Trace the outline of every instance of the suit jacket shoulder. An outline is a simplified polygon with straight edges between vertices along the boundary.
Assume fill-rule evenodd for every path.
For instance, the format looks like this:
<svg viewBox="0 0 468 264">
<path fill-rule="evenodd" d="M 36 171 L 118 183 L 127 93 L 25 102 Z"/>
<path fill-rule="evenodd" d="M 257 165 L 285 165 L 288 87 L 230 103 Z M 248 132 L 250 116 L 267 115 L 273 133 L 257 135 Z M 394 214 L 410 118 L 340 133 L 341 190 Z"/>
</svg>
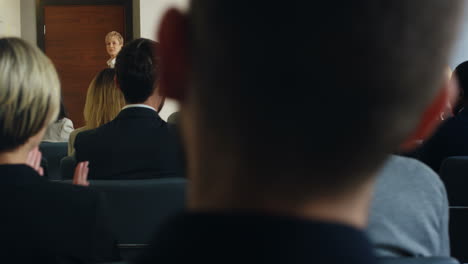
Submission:
<svg viewBox="0 0 468 264">
<path fill-rule="evenodd" d="M 68 143 L 68 156 L 72 156 L 75 151 L 74 147 L 75 141 L 76 138 L 79 133 L 89 130 L 85 127 L 81 127 L 77 129 L 75 129 L 72 133 L 71 131 Z"/>
<path fill-rule="evenodd" d="M 93 130 L 89 130 L 83 131 L 77 134 L 74 141 L 74 147 L 77 161 L 83 161 L 82 157 L 86 157 L 88 152 L 89 152 L 89 146 L 93 146 L 96 141 L 94 138 L 95 138 L 96 130 L 98 129 L 91 129 Z"/>
<path fill-rule="evenodd" d="M 114 120 L 96 129 L 80 133 L 75 140 L 76 157 L 78 162 L 90 161 L 89 179 L 131 179 L 154 178 L 182 176 L 184 164 L 175 129 L 160 118 L 154 110 L 139 107 L 123 109 Z"/>
</svg>

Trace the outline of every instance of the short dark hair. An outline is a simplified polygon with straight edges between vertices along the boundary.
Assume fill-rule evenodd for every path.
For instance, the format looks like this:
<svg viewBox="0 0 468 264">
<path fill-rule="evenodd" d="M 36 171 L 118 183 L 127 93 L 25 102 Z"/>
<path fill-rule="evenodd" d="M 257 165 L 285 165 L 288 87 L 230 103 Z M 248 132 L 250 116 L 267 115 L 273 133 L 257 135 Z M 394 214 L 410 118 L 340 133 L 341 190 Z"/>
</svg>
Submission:
<svg viewBox="0 0 468 264">
<path fill-rule="evenodd" d="M 63 119 L 64 118 L 68 118 L 68 114 L 63 101 L 63 97 L 60 102 L 60 107 L 58 116 L 56 120 L 56 122 L 57 122 Z"/>
<path fill-rule="evenodd" d="M 263 184 L 262 189 L 279 189 L 288 197 L 296 195 L 344 192 L 366 181 L 416 126 L 423 111 L 439 89 L 458 20 L 462 1 L 418 0 L 391 0 L 317 1 L 309 8 L 298 3 L 283 3 L 256 1 L 193 0 L 188 14 L 190 47 L 193 82 L 193 95 L 198 105 L 201 133 L 208 138 L 203 144 L 223 145 L 224 151 L 236 152 L 237 163 L 260 171 L 251 175 L 240 175 L 237 184 L 244 182 Z"/>
<path fill-rule="evenodd" d="M 117 57 L 115 66 L 116 76 L 119 86 L 122 91 L 127 103 L 141 103 L 147 100 L 153 93 L 157 85 L 159 77 L 158 71 L 159 57 L 157 52 L 158 48 L 158 43 L 148 39 L 139 38 L 130 42 L 122 48 Z"/>
<path fill-rule="evenodd" d="M 462 108 L 468 106 L 468 61 L 466 61 L 457 66 L 453 73 L 452 78 L 456 78 L 458 82 L 459 92 L 459 98 L 457 103 L 454 108 L 454 112 L 455 116 Z"/>
</svg>

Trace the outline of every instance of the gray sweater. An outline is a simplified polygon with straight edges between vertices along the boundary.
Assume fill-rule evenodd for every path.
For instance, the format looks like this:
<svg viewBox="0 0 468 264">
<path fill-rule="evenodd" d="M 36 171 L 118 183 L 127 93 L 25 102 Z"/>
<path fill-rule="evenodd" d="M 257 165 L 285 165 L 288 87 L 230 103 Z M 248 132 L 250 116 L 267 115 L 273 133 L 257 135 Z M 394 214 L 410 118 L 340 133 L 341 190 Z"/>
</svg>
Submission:
<svg viewBox="0 0 468 264">
<path fill-rule="evenodd" d="M 448 230 L 449 207 L 445 188 L 438 175 L 428 167 L 419 161 L 404 157 L 392 156 L 378 175 L 374 197 L 371 208 L 368 228 L 367 232 L 376 249 L 376 255 L 381 256 L 403 256 L 407 255 L 414 256 L 450 256 L 450 250 Z"/>
</svg>

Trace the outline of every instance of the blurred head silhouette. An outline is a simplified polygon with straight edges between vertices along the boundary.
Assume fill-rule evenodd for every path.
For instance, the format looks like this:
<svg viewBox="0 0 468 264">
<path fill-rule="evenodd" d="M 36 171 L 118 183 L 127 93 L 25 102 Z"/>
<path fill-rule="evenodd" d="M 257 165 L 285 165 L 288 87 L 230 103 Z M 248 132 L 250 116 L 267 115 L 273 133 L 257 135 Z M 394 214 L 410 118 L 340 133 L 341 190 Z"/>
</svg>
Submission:
<svg viewBox="0 0 468 264">
<path fill-rule="evenodd" d="M 412 136 L 426 135 L 434 128 L 436 120 L 448 100 L 448 91 L 441 88 L 461 1 L 418 0 L 408 1 L 361 0 L 340 2 L 338 7 L 334 1 L 319 1 L 312 10 L 297 3 L 288 5 L 275 2 L 239 1 L 193 0 L 187 16 L 172 8 L 165 16 L 159 33 L 161 58 L 161 87 L 164 93 L 181 103 L 181 119 L 188 155 L 190 176 L 192 180 L 189 204 L 193 209 L 238 208 L 302 214 L 307 211 L 312 215 L 333 213 L 323 211 L 321 205 L 355 204 L 354 211 L 364 212 L 366 202 L 370 196 L 373 176 L 387 156 Z M 348 218 L 356 217 L 352 222 L 362 224 L 364 217 L 351 213 Z M 345 217 L 327 215 L 342 222 Z M 335 212 L 344 212 L 343 206 Z"/>
</svg>

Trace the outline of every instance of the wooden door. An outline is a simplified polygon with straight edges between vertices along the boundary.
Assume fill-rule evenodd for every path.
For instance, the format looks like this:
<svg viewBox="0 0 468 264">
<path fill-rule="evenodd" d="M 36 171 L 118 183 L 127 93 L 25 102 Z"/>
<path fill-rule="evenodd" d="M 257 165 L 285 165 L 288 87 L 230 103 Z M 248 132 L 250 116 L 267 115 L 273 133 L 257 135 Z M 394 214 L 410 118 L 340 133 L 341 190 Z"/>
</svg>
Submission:
<svg viewBox="0 0 468 264">
<path fill-rule="evenodd" d="M 74 123 L 76 129 L 84 125 L 83 110 L 88 86 L 95 75 L 101 70 L 107 67 L 106 63 L 109 58 L 106 51 L 105 44 L 105 35 L 109 32 L 114 30 L 119 32 L 125 37 L 125 6 L 113 5 L 81 5 L 79 6 L 44 6 L 44 13 L 45 37 L 45 52 L 51 59 L 57 68 L 61 81 L 63 99 L 70 118 Z"/>
</svg>

